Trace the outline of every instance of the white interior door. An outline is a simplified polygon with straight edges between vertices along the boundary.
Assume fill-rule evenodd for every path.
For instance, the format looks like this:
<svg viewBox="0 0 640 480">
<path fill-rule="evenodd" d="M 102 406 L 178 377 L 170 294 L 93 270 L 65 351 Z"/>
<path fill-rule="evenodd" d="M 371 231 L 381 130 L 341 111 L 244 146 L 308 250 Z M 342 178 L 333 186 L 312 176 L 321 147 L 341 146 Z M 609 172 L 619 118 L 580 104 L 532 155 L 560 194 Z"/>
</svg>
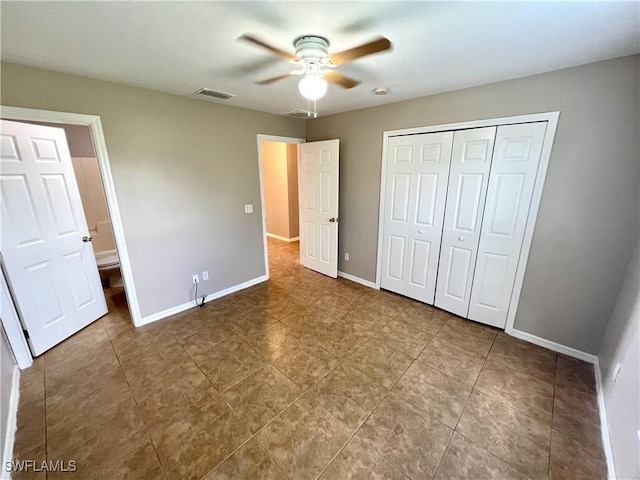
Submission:
<svg viewBox="0 0 640 480">
<path fill-rule="evenodd" d="M 498 127 L 481 232 L 478 253 L 469 309 L 468 318 L 504 329 L 507 316 L 534 187 L 547 124 L 546 122 L 525 124 L 502 126 Z"/>
<path fill-rule="evenodd" d="M 454 137 L 440 258 L 435 299 L 435 305 L 460 316 L 466 317 L 468 312 L 472 279 L 473 278 L 481 225 L 496 130 L 496 127 L 455 131 Z"/>
<path fill-rule="evenodd" d="M 39 126 L 2 120 L 0 136 L 0 191 L 1 225 L 0 246 L 3 262 L 20 316 L 29 336 L 28 340 L 34 355 L 38 355 L 60 342 L 106 313 L 107 309 L 91 243 L 82 241 L 88 232 L 64 131 L 58 128 Z"/>
<path fill-rule="evenodd" d="M 339 139 L 300 144 L 299 189 L 300 217 L 300 249 L 301 265 L 333 278 L 337 278 L 338 248 L 338 213 L 339 167 Z"/>
<path fill-rule="evenodd" d="M 385 191 L 383 221 L 383 243 L 381 287 L 432 305 L 434 299 L 444 215 L 447 186 L 453 139 L 453 132 L 392 137 L 388 139 Z"/>
</svg>

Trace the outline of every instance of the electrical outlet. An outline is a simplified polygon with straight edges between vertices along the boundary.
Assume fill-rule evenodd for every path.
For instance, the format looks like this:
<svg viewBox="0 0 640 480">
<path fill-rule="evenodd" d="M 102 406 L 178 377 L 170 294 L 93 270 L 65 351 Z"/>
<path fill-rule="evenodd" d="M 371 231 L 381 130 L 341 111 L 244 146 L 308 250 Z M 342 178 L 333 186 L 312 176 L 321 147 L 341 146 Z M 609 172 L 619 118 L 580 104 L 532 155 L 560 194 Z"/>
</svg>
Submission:
<svg viewBox="0 0 640 480">
<path fill-rule="evenodd" d="M 199 278 L 198 274 L 194 274 L 192 277 L 192 283 L 195 284 L 199 283 Z"/>
<path fill-rule="evenodd" d="M 350 255 L 349 253 L 345 253 L 344 256 L 345 261 L 349 261 L 350 259 Z"/>
<path fill-rule="evenodd" d="M 203 281 L 205 281 L 209 280 L 209 275 L 208 271 L 203 271 L 202 273 L 202 277 Z"/>
<path fill-rule="evenodd" d="M 244 206 L 245 212 L 246 214 L 250 214 L 253 213 L 253 204 L 248 204 Z"/>
<path fill-rule="evenodd" d="M 621 365 L 618 363 L 615 368 L 614 370 L 613 377 L 613 382 L 616 382 L 619 374 L 621 370 Z"/>
</svg>

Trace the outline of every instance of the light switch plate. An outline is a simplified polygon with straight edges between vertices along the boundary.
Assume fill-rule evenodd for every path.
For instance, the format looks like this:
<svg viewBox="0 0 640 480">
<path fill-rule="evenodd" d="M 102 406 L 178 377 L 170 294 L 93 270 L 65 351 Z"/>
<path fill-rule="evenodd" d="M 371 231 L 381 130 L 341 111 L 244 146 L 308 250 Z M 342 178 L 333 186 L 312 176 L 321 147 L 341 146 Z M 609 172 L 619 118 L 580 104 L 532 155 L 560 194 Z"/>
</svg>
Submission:
<svg viewBox="0 0 640 480">
<path fill-rule="evenodd" d="M 248 204 L 244 206 L 245 212 L 247 214 L 253 213 L 253 206 L 252 204 Z"/>
</svg>

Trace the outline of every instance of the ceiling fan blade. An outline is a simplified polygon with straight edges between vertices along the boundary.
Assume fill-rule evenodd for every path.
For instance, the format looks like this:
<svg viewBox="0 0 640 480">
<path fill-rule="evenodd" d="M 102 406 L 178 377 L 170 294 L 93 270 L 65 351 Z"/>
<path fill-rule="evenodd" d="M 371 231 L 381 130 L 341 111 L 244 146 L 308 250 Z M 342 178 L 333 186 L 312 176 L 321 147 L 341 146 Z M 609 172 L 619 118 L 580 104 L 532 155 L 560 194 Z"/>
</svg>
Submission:
<svg viewBox="0 0 640 480">
<path fill-rule="evenodd" d="M 351 49 L 332 55 L 329 57 L 332 63 L 336 65 L 341 65 L 362 57 L 387 50 L 391 49 L 392 45 L 390 41 L 384 37 L 381 38 Z"/>
<path fill-rule="evenodd" d="M 297 59 L 294 55 L 290 53 L 268 44 L 249 34 L 244 34 L 238 38 L 263 48 L 277 55 L 287 59 L 291 61 L 296 61 Z"/>
<path fill-rule="evenodd" d="M 292 75 L 292 73 L 286 73 L 288 74 L 281 75 L 257 82 L 254 82 L 258 85 L 268 85 L 276 82 L 277 81 L 284 79 Z"/>
<path fill-rule="evenodd" d="M 360 84 L 361 82 L 350 78 L 343 75 L 335 71 L 331 71 L 324 74 L 323 78 L 328 81 L 337 84 L 346 89 L 352 88 Z"/>
</svg>

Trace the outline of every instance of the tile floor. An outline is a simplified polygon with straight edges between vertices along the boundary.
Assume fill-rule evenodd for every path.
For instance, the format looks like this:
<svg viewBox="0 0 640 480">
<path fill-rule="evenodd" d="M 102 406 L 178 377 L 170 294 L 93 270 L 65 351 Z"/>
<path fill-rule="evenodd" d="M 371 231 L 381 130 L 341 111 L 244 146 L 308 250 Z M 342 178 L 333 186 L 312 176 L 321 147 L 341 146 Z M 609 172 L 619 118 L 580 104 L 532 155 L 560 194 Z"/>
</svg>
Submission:
<svg viewBox="0 0 640 480">
<path fill-rule="evenodd" d="M 593 369 L 590 365 L 514 339 L 504 333 L 387 292 L 376 291 L 342 279 L 333 280 L 298 266 L 298 245 L 269 240 L 271 281 L 139 329 L 131 328 L 122 290 L 109 290 L 109 314 L 39 358 L 22 376 L 15 458 L 77 461 L 76 473 L 48 472 L 48 479 L 296 479 L 445 479 L 606 478 L 606 467 L 601 444 Z M 45 473 L 13 476 L 17 478 L 45 478 Z"/>
</svg>

